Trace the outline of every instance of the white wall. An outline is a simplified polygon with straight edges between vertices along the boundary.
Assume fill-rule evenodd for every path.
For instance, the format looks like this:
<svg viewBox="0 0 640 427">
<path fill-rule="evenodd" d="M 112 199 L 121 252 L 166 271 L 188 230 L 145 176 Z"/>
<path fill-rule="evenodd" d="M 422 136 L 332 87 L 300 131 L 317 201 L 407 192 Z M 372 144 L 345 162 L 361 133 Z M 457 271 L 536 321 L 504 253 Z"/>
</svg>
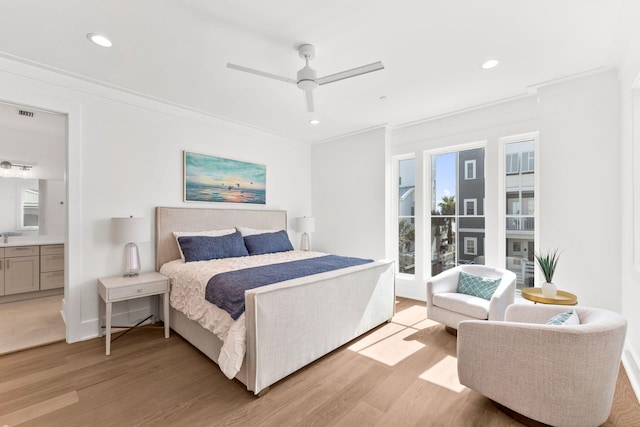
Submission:
<svg viewBox="0 0 640 427">
<path fill-rule="evenodd" d="M 97 278 L 119 274 L 122 247 L 110 241 L 110 218 L 125 215 L 143 216 L 154 220 L 154 207 L 159 206 L 182 206 L 182 150 L 265 164 L 267 168 L 267 206 L 241 206 L 249 208 L 284 209 L 289 212 L 289 228 L 293 229 L 293 218 L 310 213 L 310 148 L 306 145 L 169 105 L 4 59 L 0 59 L 0 99 L 69 113 L 68 183 L 67 284 L 65 288 L 65 306 L 68 341 L 72 342 L 98 335 L 97 315 L 98 311 Z M 135 320 L 149 310 L 149 300 L 143 299 L 121 304 L 113 310 L 132 313 L 130 320 Z M 140 244 L 143 271 L 154 270 L 154 243 Z M 238 208 L 231 204 L 194 204 L 189 207 Z"/>
<path fill-rule="evenodd" d="M 312 249 L 347 256 L 377 259 L 385 258 L 386 202 L 386 184 L 388 177 L 385 164 L 385 130 L 381 128 L 359 134 L 313 145 L 312 150 L 312 202 L 313 212 L 308 212 L 315 217 L 315 231 L 312 236 Z"/>
<path fill-rule="evenodd" d="M 621 68 L 621 120 L 622 136 L 621 169 L 621 188 L 622 200 L 619 218 L 621 222 L 621 288 L 622 314 L 628 320 L 627 343 L 623 357 L 626 370 L 637 396 L 640 396 L 640 311 L 637 307 L 640 296 L 640 28 L 636 27 L 634 37 L 630 37 L 630 44 L 627 56 Z"/>
</svg>

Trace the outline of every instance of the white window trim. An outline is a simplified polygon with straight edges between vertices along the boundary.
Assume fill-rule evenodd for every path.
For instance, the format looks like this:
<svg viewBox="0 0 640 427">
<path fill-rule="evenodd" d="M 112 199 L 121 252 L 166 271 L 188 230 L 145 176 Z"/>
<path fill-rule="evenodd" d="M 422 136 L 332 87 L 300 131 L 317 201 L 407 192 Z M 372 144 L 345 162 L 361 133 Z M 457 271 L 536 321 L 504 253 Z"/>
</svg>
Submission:
<svg viewBox="0 0 640 427">
<path fill-rule="evenodd" d="M 464 237 L 464 254 L 467 255 L 477 255 L 477 237 Z M 468 242 L 473 242 L 473 251 L 471 252 L 468 251 L 468 245 L 467 247 Z"/>
<path fill-rule="evenodd" d="M 467 212 L 467 203 L 471 202 L 473 205 L 473 213 L 470 215 L 473 216 L 477 216 L 477 199 L 464 199 L 463 204 L 464 211 L 464 215 L 460 215 L 463 216 L 470 216 Z"/>
<path fill-rule="evenodd" d="M 399 265 L 398 250 L 399 243 L 398 226 L 400 218 L 409 218 L 405 216 L 400 216 L 398 211 L 399 207 L 399 199 L 401 195 L 399 193 L 399 161 L 415 159 L 416 161 L 419 161 L 415 153 L 408 153 L 406 154 L 391 156 L 392 178 L 392 194 L 393 212 L 391 216 L 392 220 L 392 225 L 390 228 L 392 246 L 388 249 L 390 256 L 387 257 L 395 260 L 396 268 L 394 273 L 397 277 L 414 278 L 418 272 L 418 265 L 415 266 L 415 271 L 413 275 L 404 273 L 399 273 L 397 270 Z M 416 253 L 416 261 L 419 255 L 418 242 L 418 233 L 419 229 L 418 220 L 418 199 L 416 196 L 416 206 L 413 218 L 415 223 Z M 419 170 L 419 166 L 416 162 L 416 177 L 415 181 L 417 187 L 421 178 Z M 402 195 L 407 196 L 409 191 Z"/>
<path fill-rule="evenodd" d="M 476 178 L 476 160 L 474 159 L 472 160 L 466 160 L 464 164 L 465 176 L 465 180 L 475 180 Z M 471 174 L 467 173 L 469 172 L 468 166 L 470 163 L 473 167 L 472 168 L 472 172 Z"/>
</svg>

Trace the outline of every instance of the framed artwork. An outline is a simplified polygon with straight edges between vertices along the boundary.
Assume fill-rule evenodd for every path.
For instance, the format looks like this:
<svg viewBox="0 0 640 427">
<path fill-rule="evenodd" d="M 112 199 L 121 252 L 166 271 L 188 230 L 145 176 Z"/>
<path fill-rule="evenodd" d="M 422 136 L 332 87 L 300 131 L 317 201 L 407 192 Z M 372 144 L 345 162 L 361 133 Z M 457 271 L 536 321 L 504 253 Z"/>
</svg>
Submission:
<svg viewBox="0 0 640 427">
<path fill-rule="evenodd" d="M 266 165 L 257 164 L 184 151 L 184 202 L 216 202 L 262 204 L 266 204 Z"/>
</svg>

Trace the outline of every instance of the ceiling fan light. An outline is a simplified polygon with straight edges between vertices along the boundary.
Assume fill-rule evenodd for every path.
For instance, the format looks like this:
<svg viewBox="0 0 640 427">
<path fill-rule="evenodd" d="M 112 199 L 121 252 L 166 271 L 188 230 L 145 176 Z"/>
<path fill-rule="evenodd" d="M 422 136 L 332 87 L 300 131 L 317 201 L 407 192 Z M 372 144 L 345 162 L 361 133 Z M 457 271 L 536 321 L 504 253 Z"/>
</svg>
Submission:
<svg viewBox="0 0 640 427">
<path fill-rule="evenodd" d="M 308 80 L 304 79 L 306 80 L 301 80 L 297 82 L 297 86 L 301 89 L 306 91 L 307 90 L 313 90 L 317 88 L 318 84 L 313 80 Z"/>
<path fill-rule="evenodd" d="M 92 42 L 97 45 L 103 47 L 112 47 L 113 44 L 109 38 L 104 35 L 95 33 L 89 33 L 91 34 L 87 34 L 87 38 Z"/>
</svg>

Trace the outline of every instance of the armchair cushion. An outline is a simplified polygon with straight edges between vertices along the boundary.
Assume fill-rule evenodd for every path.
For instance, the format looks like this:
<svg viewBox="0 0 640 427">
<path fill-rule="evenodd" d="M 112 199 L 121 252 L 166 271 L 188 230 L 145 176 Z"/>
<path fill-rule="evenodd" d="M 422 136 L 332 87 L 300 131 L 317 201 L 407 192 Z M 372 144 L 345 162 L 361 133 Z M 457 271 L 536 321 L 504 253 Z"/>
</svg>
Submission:
<svg viewBox="0 0 640 427">
<path fill-rule="evenodd" d="M 464 271 L 461 271 L 459 276 L 458 293 L 470 295 L 482 298 L 489 301 L 503 278 L 488 278 L 468 273 Z"/>
<path fill-rule="evenodd" d="M 470 295 L 458 293 L 442 293 L 433 295 L 433 304 L 444 309 L 470 317 L 478 319 L 487 319 L 488 317 L 490 304 L 488 300 Z"/>
</svg>

